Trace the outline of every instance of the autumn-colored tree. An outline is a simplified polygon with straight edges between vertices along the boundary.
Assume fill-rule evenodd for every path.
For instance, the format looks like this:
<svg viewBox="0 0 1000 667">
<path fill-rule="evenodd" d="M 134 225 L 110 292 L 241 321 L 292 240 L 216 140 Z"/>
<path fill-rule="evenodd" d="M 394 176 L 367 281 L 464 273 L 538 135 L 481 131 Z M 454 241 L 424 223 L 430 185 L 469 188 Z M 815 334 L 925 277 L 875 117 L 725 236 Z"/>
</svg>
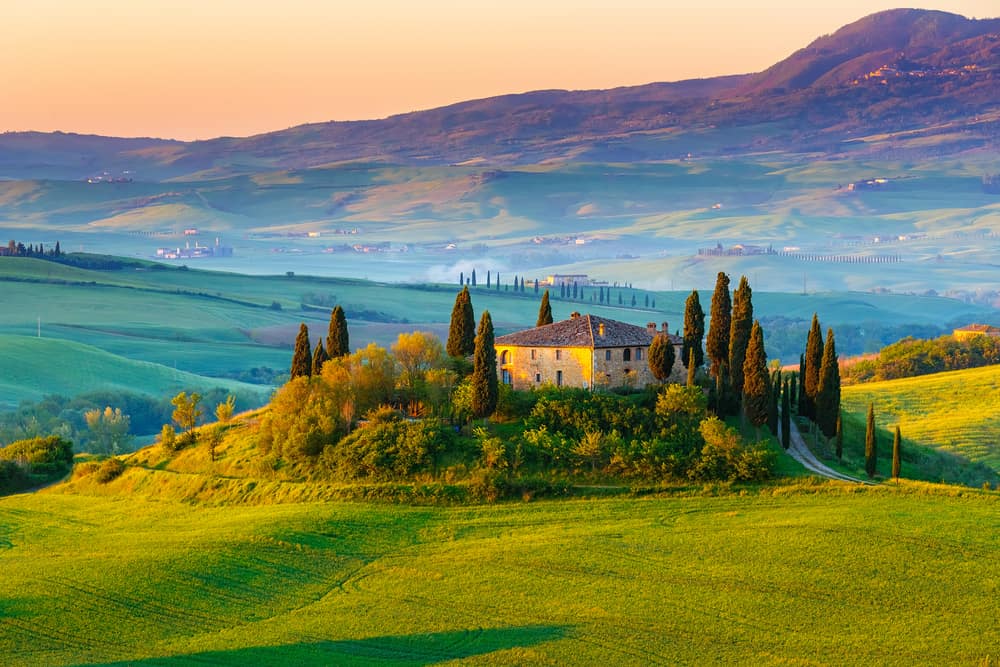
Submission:
<svg viewBox="0 0 1000 667">
<path fill-rule="evenodd" d="M 320 375 L 323 364 L 327 359 L 325 347 L 323 341 L 319 340 L 312 355 L 312 360 L 311 375 L 316 376 Z"/>
<path fill-rule="evenodd" d="M 230 421 L 233 415 L 235 406 L 235 396 L 231 394 L 227 396 L 226 401 L 218 403 L 215 409 L 215 415 L 218 422 L 225 423 Z"/>
<path fill-rule="evenodd" d="M 85 420 L 90 432 L 88 440 L 88 450 L 93 453 L 110 455 L 114 456 L 124 451 L 132 441 L 133 437 L 130 433 L 130 418 L 128 414 L 123 414 L 120 408 L 112 409 L 109 405 L 103 411 L 98 409 L 89 410 L 84 413 Z"/>
</svg>

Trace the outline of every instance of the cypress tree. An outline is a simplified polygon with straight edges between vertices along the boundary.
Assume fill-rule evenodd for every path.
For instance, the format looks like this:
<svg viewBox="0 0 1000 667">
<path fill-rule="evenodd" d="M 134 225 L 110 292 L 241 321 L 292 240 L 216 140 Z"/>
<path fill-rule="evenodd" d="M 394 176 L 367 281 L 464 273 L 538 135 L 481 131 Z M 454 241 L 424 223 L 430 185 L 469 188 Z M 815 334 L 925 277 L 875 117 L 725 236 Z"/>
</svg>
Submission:
<svg viewBox="0 0 1000 667">
<path fill-rule="evenodd" d="M 836 421 L 835 448 L 835 452 L 838 460 L 842 460 L 843 454 L 843 441 L 842 418 L 840 413 L 838 412 Z"/>
<path fill-rule="evenodd" d="M 553 323 L 553 317 L 550 303 L 548 290 L 545 290 L 544 294 L 543 294 L 537 319 L 535 327 L 537 327 Z"/>
<path fill-rule="evenodd" d="M 791 426 L 790 407 L 791 403 L 790 396 L 790 381 L 786 381 L 784 385 L 784 391 L 782 391 L 781 418 L 781 441 L 783 449 L 788 450 L 790 446 L 790 434 Z"/>
<path fill-rule="evenodd" d="M 566 288 L 565 283 L 560 283 L 560 298 L 565 298 L 566 294 L 565 292 Z"/>
<path fill-rule="evenodd" d="M 322 340 L 318 340 L 317 344 L 312 356 L 311 375 L 316 376 L 321 374 L 323 364 L 327 359 L 325 348 Z"/>
<path fill-rule="evenodd" d="M 464 286 L 465 282 L 464 277 L 464 272 L 460 272 L 460 277 L 459 284 L 460 286 Z"/>
<path fill-rule="evenodd" d="M 695 362 L 695 350 L 691 349 L 689 352 L 689 356 L 687 366 L 687 387 L 693 387 L 696 385 L 696 374 L 698 366 Z"/>
<path fill-rule="evenodd" d="M 501 283 L 500 278 L 500 274 L 498 271 L 496 275 L 496 281 L 495 288 L 498 292 L 500 289 Z"/>
<path fill-rule="evenodd" d="M 815 406 L 816 423 L 826 437 L 833 437 L 836 432 L 836 420 L 840 411 L 841 387 L 838 359 L 836 353 L 834 335 L 831 327 L 827 333 L 827 338 L 823 350 L 823 354 L 819 377 L 819 383 Z"/>
<path fill-rule="evenodd" d="M 730 372 L 730 383 L 736 396 L 742 395 L 743 385 L 743 364 L 747 351 L 751 329 L 754 321 L 753 317 L 752 292 L 746 276 L 741 276 L 740 282 L 733 295 L 729 340 Z"/>
<path fill-rule="evenodd" d="M 644 297 L 644 307 L 648 309 L 649 307 L 649 296 L 647 293 Z"/>
<path fill-rule="evenodd" d="M 701 305 L 698 290 L 693 290 L 685 302 L 683 337 L 683 358 L 686 367 L 691 362 L 692 354 L 695 367 L 703 366 L 704 360 L 703 342 L 705 331 L 705 315 Z"/>
<path fill-rule="evenodd" d="M 472 410 L 475 417 L 480 418 L 489 416 L 495 411 L 498 398 L 498 382 L 494 341 L 494 332 L 490 314 L 488 310 L 483 312 L 475 340 L 474 363 L 472 378 Z"/>
<path fill-rule="evenodd" d="M 807 343 L 804 361 L 804 373 L 800 390 L 804 395 L 799 405 L 805 407 L 804 415 L 815 421 L 816 417 L 815 403 L 819 387 L 819 378 L 823 355 L 823 340 L 817 315 L 814 313 L 810 330 L 807 339 Z"/>
<path fill-rule="evenodd" d="M 790 377 L 790 404 L 797 404 L 798 401 L 797 396 L 797 380 L 798 376 L 794 374 Z"/>
<path fill-rule="evenodd" d="M 654 337 L 648 351 L 647 359 L 649 367 L 654 377 L 661 382 L 665 381 L 670 377 L 675 361 L 676 352 L 673 344 L 668 336 L 663 333 L 658 333 Z"/>
<path fill-rule="evenodd" d="M 893 445 L 892 472 L 892 476 L 897 482 L 900 476 L 901 460 L 901 436 L 899 427 L 897 424 L 895 431 Z"/>
<path fill-rule="evenodd" d="M 290 378 L 293 379 L 304 376 L 310 376 L 312 369 L 312 357 L 308 329 L 305 323 L 301 323 L 299 331 L 296 338 L 294 352 L 290 370 Z"/>
<path fill-rule="evenodd" d="M 349 339 L 349 333 L 345 314 L 343 308 L 338 304 L 332 311 L 326 339 L 326 355 L 328 359 L 333 359 L 348 355 L 350 352 Z"/>
<path fill-rule="evenodd" d="M 779 416 L 780 412 L 779 408 L 782 391 L 781 371 L 779 370 L 770 375 L 768 387 L 769 391 L 768 416 L 768 428 L 776 438 L 779 434 Z"/>
<path fill-rule="evenodd" d="M 711 363 L 710 372 L 714 378 L 719 378 L 722 366 L 728 366 L 729 358 L 729 335 L 731 323 L 731 300 L 729 290 L 729 277 L 723 272 L 719 272 L 711 303 L 710 318 L 706 348 L 707 355 Z M 723 381 L 728 382 L 728 377 L 723 376 Z"/>
<path fill-rule="evenodd" d="M 636 295 L 632 293 L 631 300 L 631 307 L 634 308 L 636 307 L 637 303 Z"/>
<path fill-rule="evenodd" d="M 456 297 L 451 316 L 448 338 L 446 344 L 446 353 L 454 357 L 465 357 L 471 355 L 474 349 L 474 332 L 475 322 L 470 293 L 467 286 L 463 288 Z"/>
<path fill-rule="evenodd" d="M 576 299 L 578 295 L 578 285 L 576 281 L 574 281 L 572 288 L 572 299 Z"/>
<path fill-rule="evenodd" d="M 867 415 L 865 450 L 865 467 L 867 475 L 871 478 L 876 474 L 877 462 L 877 445 L 873 404 L 870 404 Z"/>
<path fill-rule="evenodd" d="M 477 286 L 477 282 L 476 273 L 475 269 L 473 269 L 471 275 L 471 282 L 472 286 Z"/>
<path fill-rule="evenodd" d="M 486 288 L 490 288 L 491 286 L 491 273 L 488 269 L 487 276 Z"/>
<path fill-rule="evenodd" d="M 534 293 L 537 294 L 539 293 L 539 283 L 538 278 L 534 279 Z M 522 288 L 523 286 L 523 278 L 522 280 Z"/>
<path fill-rule="evenodd" d="M 757 321 L 753 321 L 744 361 L 743 374 L 744 378 L 743 387 L 743 409 L 750 422 L 757 428 L 767 423 L 769 408 L 768 381 L 769 377 L 767 372 L 762 329 Z"/>
</svg>

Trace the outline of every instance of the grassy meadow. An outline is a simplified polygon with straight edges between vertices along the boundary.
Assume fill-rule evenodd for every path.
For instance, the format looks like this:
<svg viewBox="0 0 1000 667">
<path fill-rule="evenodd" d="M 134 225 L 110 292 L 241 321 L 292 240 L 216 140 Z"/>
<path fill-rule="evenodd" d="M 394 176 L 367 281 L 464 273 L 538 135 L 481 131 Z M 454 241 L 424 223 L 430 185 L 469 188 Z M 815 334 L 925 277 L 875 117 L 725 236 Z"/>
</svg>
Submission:
<svg viewBox="0 0 1000 667">
<path fill-rule="evenodd" d="M 852 413 L 852 419 L 863 428 L 868 405 L 874 404 L 877 426 L 885 432 L 881 439 L 881 455 L 891 457 L 892 435 L 896 425 L 900 426 L 904 449 L 908 443 L 943 449 L 966 460 L 986 464 L 1000 474 L 1000 365 L 981 368 L 928 375 L 919 377 L 854 385 L 842 388 L 843 409 Z"/>
<path fill-rule="evenodd" d="M 0 600 L 0 651 L 8 665 L 145 664 L 427 664 L 453 660 L 463 664 L 703 664 L 710 661 L 773 664 L 992 664 L 1000 638 L 995 615 L 1000 547 L 997 495 L 906 485 L 899 489 L 850 487 L 833 483 L 752 490 L 749 495 L 591 499 L 454 507 L 421 507 L 356 503 L 206 506 L 166 500 L 39 493 L 0 499 Z"/>
</svg>

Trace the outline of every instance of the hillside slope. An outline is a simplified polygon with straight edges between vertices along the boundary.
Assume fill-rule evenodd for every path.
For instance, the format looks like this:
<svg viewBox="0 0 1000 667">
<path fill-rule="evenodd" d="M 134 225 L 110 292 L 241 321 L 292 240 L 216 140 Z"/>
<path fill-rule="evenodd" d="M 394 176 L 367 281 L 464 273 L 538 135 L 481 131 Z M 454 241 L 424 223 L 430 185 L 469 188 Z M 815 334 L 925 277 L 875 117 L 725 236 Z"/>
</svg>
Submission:
<svg viewBox="0 0 1000 667">
<path fill-rule="evenodd" d="M 1000 473 L 1000 365 L 982 368 L 929 375 L 913 378 L 845 386 L 842 391 L 844 411 L 862 414 L 873 403 L 878 426 L 891 432 L 898 423 L 904 440 L 953 452 L 969 460 L 984 463 Z M 891 440 L 883 439 L 882 449 L 891 448 Z"/>
</svg>

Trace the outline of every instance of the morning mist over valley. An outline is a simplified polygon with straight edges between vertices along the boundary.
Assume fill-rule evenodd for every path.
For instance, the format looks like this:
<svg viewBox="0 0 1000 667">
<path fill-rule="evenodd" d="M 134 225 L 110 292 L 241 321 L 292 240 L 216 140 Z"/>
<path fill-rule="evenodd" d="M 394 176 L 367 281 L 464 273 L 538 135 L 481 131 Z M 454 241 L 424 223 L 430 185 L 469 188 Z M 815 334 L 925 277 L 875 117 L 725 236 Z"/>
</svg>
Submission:
<svg viewBox="0 0 1000 667">
<path fill-rule="evenodd" d="M 376 0 L 370 3 L 81 4 L 60 0 L 11 11 L 5 29 L 10 105 L 0 112 L 0 543 L 0 662 L 13 665 L 162 664 L 997 664 L 1000 651 L 995 605 L 1000 545 L 1000 18 L 990 2 L 953 2 L 913 9 L 853 2 L 831 7 L 571 3 L 513 1 L 501 8 Z"/>
</svg>

